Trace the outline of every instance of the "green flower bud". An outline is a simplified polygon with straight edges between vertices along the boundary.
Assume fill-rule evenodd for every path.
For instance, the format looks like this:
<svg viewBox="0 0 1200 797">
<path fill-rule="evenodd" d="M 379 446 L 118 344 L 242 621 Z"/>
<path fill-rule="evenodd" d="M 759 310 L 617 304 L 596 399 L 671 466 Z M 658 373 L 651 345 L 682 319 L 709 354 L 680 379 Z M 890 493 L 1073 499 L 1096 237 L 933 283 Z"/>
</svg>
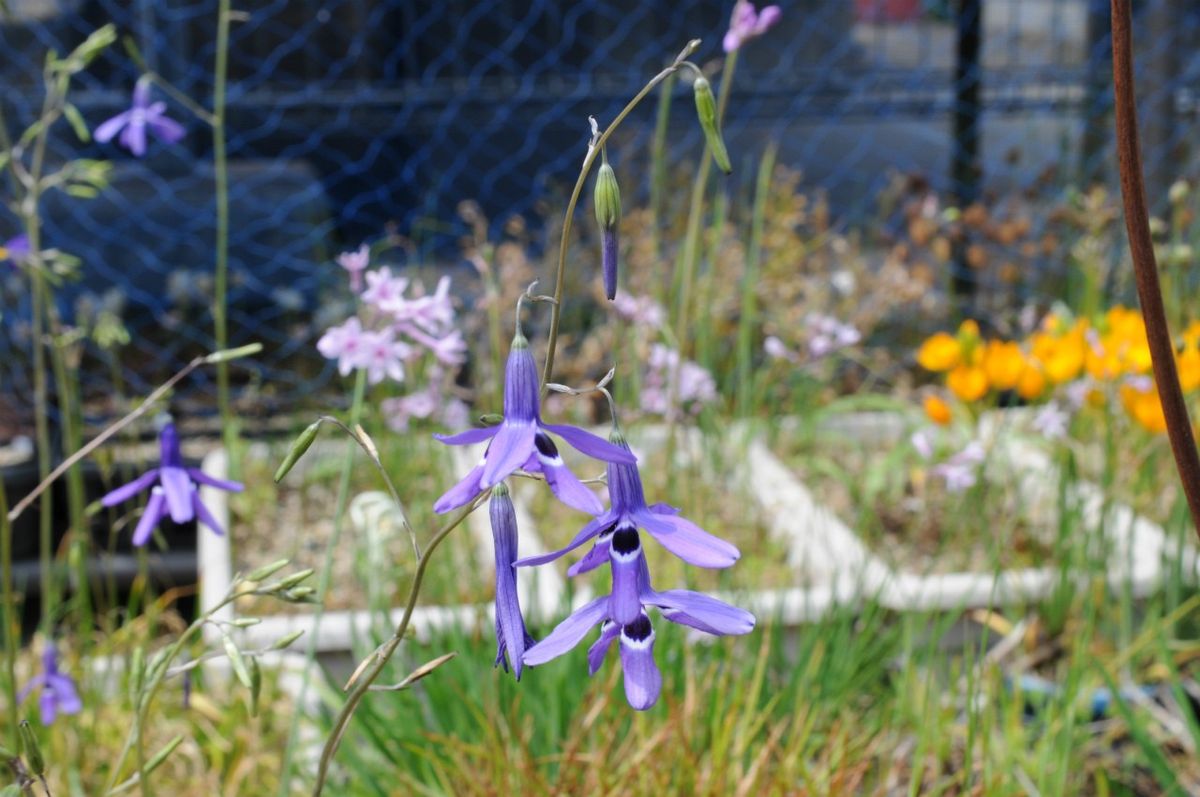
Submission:
<svg viewBox="0 0 1200 797">
<path fill-rule="evenodd" d="M 706 78 L 698 76 L 693 84 L 694 94 L 698 116 L 708 147 L 711 151 L 715 162 L 724 173 L 728 174 L 732 173 L 732 166 L 720 132 L 716 109 L 716 104 L 710 83 Z"/>
<path fill-rule="evenodd" d="M 32 728 L 26 719 L 20 722 L 19 730 L 20 738 L 25 758 L 31 772 L 38 776 L 43 776 L 46 770 L 45 761 Z"/>
<path fill-rule="evenodd" d="M 601 229 L 602 239 L 602 272 L 606 295 L 609 300 L 615 299 L 617 285 L 618 261 L 618 224 L 621 214 L 620 194 L 614 171 L 608 163 L 604 162 L 600 167 L 595 187 L 594 202 L 596 217 Z"/>
<path fill-rule="evenodd" d="M 596 219 L 602 229 L 611 229 L 617 225 L 621 216 L 621 204 L 620 193 L 614 170 L 608 163 L 604 161 L 599 168 L 594 193 L 594 200 Z"/>
<path fill-rule="evenodd" d="M 285 458 L 274 474 L 274 482 L 279 483 L 307 451 L 315 440 L 319 431 L 321 421 L 318 420 L 307 426 L 293 442 Z"/>
</svg>

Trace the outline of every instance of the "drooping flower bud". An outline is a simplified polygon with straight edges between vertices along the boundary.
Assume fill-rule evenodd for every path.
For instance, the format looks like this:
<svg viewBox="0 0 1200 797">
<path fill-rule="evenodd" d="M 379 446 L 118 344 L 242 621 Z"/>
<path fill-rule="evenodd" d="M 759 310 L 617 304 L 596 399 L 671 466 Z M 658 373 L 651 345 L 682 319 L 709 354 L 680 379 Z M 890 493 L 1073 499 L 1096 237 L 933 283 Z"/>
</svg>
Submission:
<svg viewBox="0 0 1200 797">
<path fill-rule="evenodd" d="M 596 217 L 602 233 L 602 270 L 606 296 L 610 301 L 615 298 L 617 286 L 618 256 L 618 225 L 621 214 L 620 194 L 614 170 L 605 160 L 600 167 L 595 185 L 594 202 Z"/>
<path fill-rule="evenodd" d="M 695 101 L 699 120 L 709 148 L 718 167 L 726 174 L 732 174 L 732 166 L 721 134 L 717 117 L 716 104 L 709 80 L 698 75 L 693 85 Z"/>
</svg>

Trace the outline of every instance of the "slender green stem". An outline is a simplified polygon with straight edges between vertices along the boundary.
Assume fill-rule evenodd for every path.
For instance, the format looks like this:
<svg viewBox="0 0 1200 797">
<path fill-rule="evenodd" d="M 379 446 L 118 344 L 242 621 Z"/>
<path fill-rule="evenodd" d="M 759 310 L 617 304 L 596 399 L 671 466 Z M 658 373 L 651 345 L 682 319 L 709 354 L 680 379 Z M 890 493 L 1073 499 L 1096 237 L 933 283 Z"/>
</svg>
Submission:
<svg viewBox="0 0 1200 797">
<path fill-rule="evenodd" d="M 757 322 L 757 298 L 758 276 L 767 200 L 778 147 L 773 143 L 768 146 L 760 163 L 756 183 L 751 230 L 746 257 L 743 279 L 737 343 L 737 402 L 738 414 L 745 416 L 752 414 L 754 401 L 753 380 L 751 369 L 752 351 L 752 335 Z"/>
<path fill-rule="evenodd" d="M 657 85 L 680 69 L 684 61 L 699 45 L 699 40 L 691 40 L 672 64 L 653 77 L 618 114 L 605 130 L 593 141 L 585 158 L 564 214 L 554 290 L 546 358 L 542 376 L 542 394 L 546 391 L 545 384 L 550 381 L 553 371 L 561 314 L 566 262 L 574 212 L 591 168 L 607 140 L 623 121 Z"/>
<path fill-rule="evenodd" d="M 317 601 L 313 615 L 312 633 L 308 636 L 305 663 L 297 705 L 303 705 L 310 687 L 311 673 L 316 656 L 319 633 L 332 576 L 335 554 L 338 549 L 343 529 L 357 444 L 353 437 L 348 441 L 340 476 L 333 521 L 333 529 L 324 553 L 317 585 Z M 300 722 L 293 722 L 290 728 L 281 770 L 280 797 L 289 793 L 289 784 L 298 736 Z M 365 399 L 366 382 L 366 370 L 358 369 L 356 378 L 349 422 L 350 430 L 360 422 Z"/>
<path fill-rule="evenodd" d="M 7 493 L 2 481 L 0 483 L 0 593 L 3 604 L 3 636 L 6 681 L 5 686 L 9 717 L 9 744 L 12 750 L 20 749 L 19 730 L 19 718 L 15 666 L 18 643 L 13 633 L 18 621 L 15 615 L 12 576 L 12 526 L 7 520 Z"/>
<path fill-rule="evenodd" d="M 215 346 L 219 350 L 225 349 L 227 345 L 227 302 L 229 227 L 228 173 L 226 143 L 226 84 L 227 80 L 231 0 L 218 0 L 218 9 L 213 94 L 213 117 L 212 121 L 216 217 L 215 265 L 213 312 Z M 239 433 L 231 408 L 228 364 L 223 362 L 217 366 L 218 407 L 221 419 L 223 442 L 230 455 L 231 476 L 237 478 L 239 459 L 236 455 Z"/>
<path fill-rule="evenodd" d="M 392 657 L 407 631 L 417 602 L 430 556 L 456 527 L 460 525 L 480 504 L 487 492 L 483 492 L 457 513 L 435 534 L 417 565 L 403 614 L 396 630 L 386 643 L 373 654 L 373 661 L 359 676 L 348 694 L 346 702 L 334 721 L 332 730 L 322 750 L 318 766 L 317 779 L 312 795 L 318 797 L 322 793 L 330 764 L 356 708 Z"/>
</svg>

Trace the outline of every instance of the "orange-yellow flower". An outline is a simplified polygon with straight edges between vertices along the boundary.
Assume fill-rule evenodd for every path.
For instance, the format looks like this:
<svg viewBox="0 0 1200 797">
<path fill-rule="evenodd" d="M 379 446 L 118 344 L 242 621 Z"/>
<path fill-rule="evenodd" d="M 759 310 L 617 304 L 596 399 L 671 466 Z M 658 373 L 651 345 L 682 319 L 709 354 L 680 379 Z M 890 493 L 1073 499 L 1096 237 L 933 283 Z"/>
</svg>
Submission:
<svg viewBox="0 0 1200 797">
<path fill-rule="evenodd" d="M 1184 392 L 1190 392 L 1200 387 L 1200 350 L 1188 345 L 1177 357 L 1177 366 L 1181 386 Z"/>
<path fill-rule="evenodd" d="M 1040 397 L 1046 389 L 1047 382 L 1039 364 L 1029 362 L 1023 371 L 1016 386 L 1017 393 L 1021 398 L 1031 401 Z"/>
<path fill-rule="evenodd" d="M 925 397 L 923 401 L 923 407 L 927 416 L 933 423 L 944 426 L 949 424 L 951 420 L 951 409 L 948 403 L 940 397 L 936 395 L 930 394 Z"/>
<path fill-rule="evenodd" d="M 947 371 L 959 364 L 961 357 L 961 348 L 956 338 L 945 332 L 938 332 L 923 342 L 917 353 L 917 360 L 920 365 L 927 370 L 936 372 Z"/>
<path fill-rule="evenodd" d="M 991 340 L 986 344 L 983 354 L 983 369 L 990 384 L 998 390 L 1010 390 L 1016 386 L 1026 366 L 1026 361 L 1019 345 L 1015 342 L 1004 342 L 997 340 Z"/>
<path fill-rule="evenodd" d="M 1120 387 L 1120 396 L 1123 404 L 1127 411 L 1136 422 L 1148 431 L 1155 433 L 1166 432 L 1166 423 L 1160 400 L 1156 389 L 1152 387 L 1146 391 L 1132 385 L 1127 384 Z"/>
<path fill-rule="evenodd" d="M 960 399 L 966 402 L 977 401 L 987 394 L 989 386 L 988 378 L 983 368 L 970 365 L 959 365 L 948 374 L 946 383 L 951 392 Z"/>
</svg>

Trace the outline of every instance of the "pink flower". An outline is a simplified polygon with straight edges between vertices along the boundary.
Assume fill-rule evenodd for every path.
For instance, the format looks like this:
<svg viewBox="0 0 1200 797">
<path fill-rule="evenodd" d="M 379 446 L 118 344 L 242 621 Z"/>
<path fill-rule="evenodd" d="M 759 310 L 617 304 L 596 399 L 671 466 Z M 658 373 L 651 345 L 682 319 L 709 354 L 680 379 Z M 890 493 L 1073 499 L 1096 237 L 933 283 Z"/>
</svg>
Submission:
<svg viewBox="0 0 1200 797">
<path fill-rule="evenodd" d="M 843 323 L 831 316 L 816 314 L 811 314 L 806 320 L 809 336 L 808 347 L 810 356 L 817 359 L 833 353 L 840 349 L 857 344 L 861 339 L 861 335 L 857 329 L 851 325 Z"/>
<path fill-rule="evenodd" d="M 385 267 L 366 273 L 367 288 L 362 292 L 362 301 L 385 310 L 385 305 L 392 304 L 402 297 L 409 284 L 409 279 L 402 277 L 393 277 L 389 267 Z"/>
<path fill-rule="evenodd" d="M 939 476 L 945 480 L 947 490 L 953 493 L 963 492 L 976 484 L 979 466 L 985 458 L 985 452 L 983 446 L 977 441 L 972 441 L 961 451 L 952 456 L 949 460 L 933 468 L 933 473 Z"/>
<path fill-rule="evenodd" d="M 910 443 L 921 458 L 927 461 L 933 458 L 934 450 L 933 442 L 928 429 L 921 429 L 914 432 L 910 438 Z"/>
<path fill-rule="evenodd" d="M 460 330 L 454 329 L 438 339 L 415 329 L 411 329 L 406 332 L 416 343 L 424 347 L 440 362 L 446 365 L 461 365 L 466 359 L 467 346 Z"/>
<path fill-rule="evenodd" d="M 627 293 L 623 293 L 616 296 L 612 301 L 612 307 L 621 317 L 638 325 L 653 329 L 661 327 L 665 322 L 665 311 L 653 298 L 646 296 L 632 296 Z"/>
<path fill-rule="evenodd" d="M 752 3 L 747 0 L 737 0 L 733 10 L 729 29 L 724 38 L 723 45 L 725 52 L 731 53 L 737 50 L 747 41 L 764 33 L 781 19 L 781 10 L 779 6 L 773 5 L 764 7 L 761 12 L 756 12 Z"/>
<path fill-rule="evenodd" d="M 398 432 L 408 431 L 410 420 L 417 419 L 429 419 L 437 410 L 441 399 L 433 390 L 428 388 L 408 395 L 385 400 L 380 404 L 385 416 L 389 427 Z"/>
<path fill-rule="evenodd" d="M 697 413 L 702 405 L 712 403 L 717 399 L 715 382 L 711 374 L 703 367 L 692 361 L 681 361 L 678 351 L 661 344 L 653 344 L 647 363 L 648 371 L 644 379 L 640 399 L 641 407 L 645 412 L 667 415 L 673 410 L 668 401 L 672 394 L 671 385 L 677 374 L 678 384 L 673 392 L 677 407 L 689 407 L 691 412 Z"/>
<path fill-rule="evenodd" d="M 374 386 L 388 377 L 400 383 L 404 378 L 403 360 L 411 354 L 411 347 L 406 343 L 394 340 L 394 333 L 389 328 L 376 332 L 367 332 L 362 335 L 363 350 L 359 367 L 366 369 L 368 382 Z"/>
<path fill-rule="evenodd" d="M 791 362 L 798 362 L 798 356 L 793 352 L 776 336 L 768 336 L 764 341 L 763 348 L 768 357 L 778 360 L 785 360 Z"/>
<path fill-rule="evenodd" d="M 317 343 L 318 351 L 328 359 L 337 359 L 339 373 L 345 377 L 353 369 L 361 366 L 368 341 L 367 336 L 357 318 L 353 316 L 341 325 L 329 328 Z"/>
<path fill-rule="evenodd" d="M 452 301 L 448 293 L 450 282 L 449 276 L 443 276 L 439 281 L 436 291 L 431 296 L 419 295 L 411 298 L 405 297 L 403 287 L 399 292 L 376 303 L 379 308 L 392 316 L 400 330 L 409 335 L 415 329 L 437 336 L 454 322 L 455 313 Z"/>
<path fill-rule="evenodd" d="M 368 266 L 370 257 L 368 244 L 364 243 L 355 251 L 343 252 L 336 257 L 337 263 L 349 273 L 351 290 L 356 293 L 361 290 L 362 280 L 362 273 Z"/>
</svg>

